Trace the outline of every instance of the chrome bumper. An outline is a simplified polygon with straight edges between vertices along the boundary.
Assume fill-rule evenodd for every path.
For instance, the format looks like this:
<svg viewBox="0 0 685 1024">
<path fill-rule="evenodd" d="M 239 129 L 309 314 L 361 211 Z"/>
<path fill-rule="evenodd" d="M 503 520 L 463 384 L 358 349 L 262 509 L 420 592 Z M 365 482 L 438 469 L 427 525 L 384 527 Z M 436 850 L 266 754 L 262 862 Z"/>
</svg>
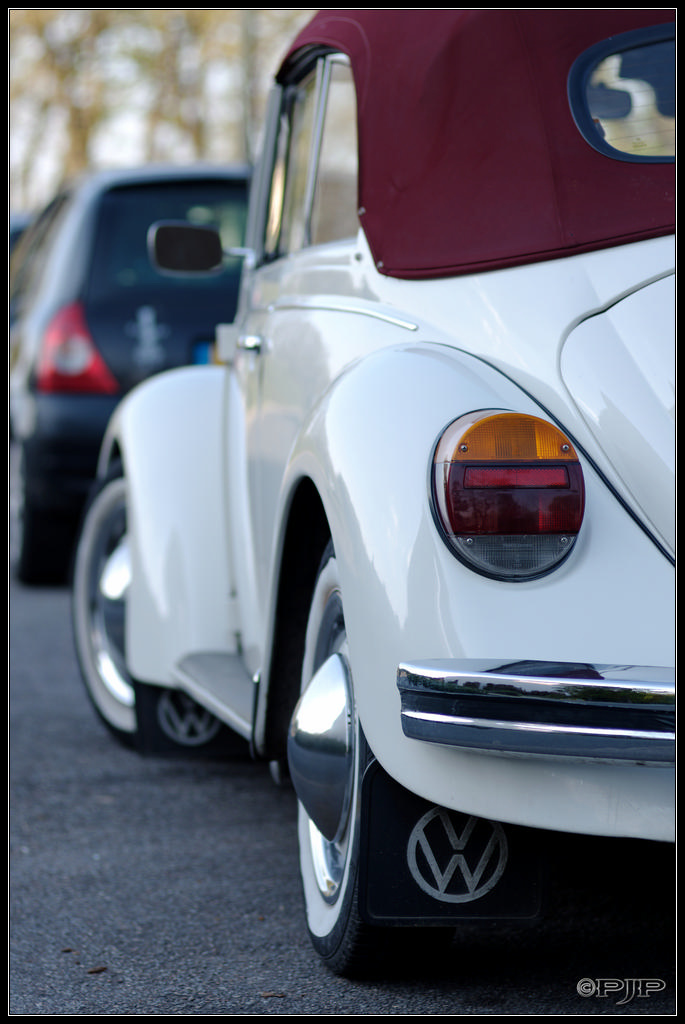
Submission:
<svg viewBox="0 0 685 1024">
<path fill-rule="evenodd" d="M 538 662 L 429 661 L 398 666 L 397 683 L 401 696 L 401 717 L 404 734 L 410 738 L 493 754 L 566 758 L 626 764 L 672 765 L 675 760 L 675 673 L 673 669 Z"/>
</svg>

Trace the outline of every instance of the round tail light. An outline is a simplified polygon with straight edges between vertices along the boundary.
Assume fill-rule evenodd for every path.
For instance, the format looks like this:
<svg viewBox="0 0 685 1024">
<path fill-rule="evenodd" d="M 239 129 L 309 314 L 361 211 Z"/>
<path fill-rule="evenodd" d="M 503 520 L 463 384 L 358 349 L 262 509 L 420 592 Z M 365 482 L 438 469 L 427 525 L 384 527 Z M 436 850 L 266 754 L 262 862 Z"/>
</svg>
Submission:
<svg viewBox="0 0 685 1024">
<path fill-rule="evenodd" d="M 432 498 L 436 518 L 444 539 L 455 555 L 472 570 L 493 578 L 514 581 L 532 579 L 552 571 L 569 555 L 579 532 L 584 512 L 584 482 L 581 466 L 572 444 L 556 426 L 536 417 L 506 412 L 487 411 L 465 415 L 448 426 L 437 443 L 432 466 Z"/>
</svg>

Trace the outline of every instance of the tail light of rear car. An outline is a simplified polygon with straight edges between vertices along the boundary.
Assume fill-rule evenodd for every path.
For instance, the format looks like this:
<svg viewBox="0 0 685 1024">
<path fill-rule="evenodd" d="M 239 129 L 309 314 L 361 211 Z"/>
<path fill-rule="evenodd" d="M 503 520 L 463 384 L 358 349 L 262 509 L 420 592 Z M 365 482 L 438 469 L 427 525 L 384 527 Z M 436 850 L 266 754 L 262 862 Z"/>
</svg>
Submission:
<svg viewBox="0 0 685 1024">
<path fill-rule="evenodd" d="M 46 328 L 36 371 L 36 385 L 39 392 L 67 393 L 113 394 L 119 391 L 118 384 L 95 346 L 87 325 L 82 306 L 77 302 L 60 309 L 53 317 Z"/>
<path fill-rule="evenodd" d="M 437 443 L 432 466 L 432 494 L 434 513 L 444 539 L 454 554 L 468 567 L 491 578 L 512 581 L 533 579 L 552 571 L 568 556 L 576 541 L 584 513 L 584 479 L 578 457 L 569 439 L 553 424 L 535 417 L 507 412 L 487 411 L 465 415 L 448 426 Z"/>
</svg>

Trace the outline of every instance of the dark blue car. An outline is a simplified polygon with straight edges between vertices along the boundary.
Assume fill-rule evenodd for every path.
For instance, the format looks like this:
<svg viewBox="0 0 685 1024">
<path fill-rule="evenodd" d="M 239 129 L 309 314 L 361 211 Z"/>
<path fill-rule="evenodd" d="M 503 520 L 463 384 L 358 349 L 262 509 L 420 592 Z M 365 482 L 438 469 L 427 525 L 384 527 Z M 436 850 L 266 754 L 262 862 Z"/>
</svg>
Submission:
<svg viewBox="0 0 685 1024">
<path fill-rule="evenodd" d="M 231 318 L 236 307 L 241 261 L 228 258 L 220 272 L 201 278 L 159 274 L 148 257 L 147 238 L 150 225 L 159 220 L 178 220 L 219 228 L 224 249 L 243 245 L 249 175 L 246 169 L 152 167 L 129 172 L 117 171 L 95 174 L 60 192 L 25 233 L 12 256 L 10 280 L 10 427 L 20 455 L 20 534 L 17 572 L 25 583 L 60 582 L 66 578 L 77 527 L 95 472 L 99 447 L 109 417 L 122 396 L 144 378 L 172 367 L 211 360 L 216 324 Z"/>
</svg>

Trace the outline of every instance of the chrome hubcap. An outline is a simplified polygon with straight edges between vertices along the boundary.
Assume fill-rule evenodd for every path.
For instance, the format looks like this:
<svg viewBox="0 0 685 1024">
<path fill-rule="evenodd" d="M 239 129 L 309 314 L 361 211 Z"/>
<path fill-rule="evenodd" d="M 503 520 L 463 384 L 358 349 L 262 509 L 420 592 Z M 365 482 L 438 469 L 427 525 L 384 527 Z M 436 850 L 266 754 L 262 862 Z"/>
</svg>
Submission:
<svg viewBox="0 0 685 1024">
<path fill-rule="evenodd" d="M 288 743 L 288 758 L 292 781 L 306 817 L 301 838 L 307 844 L 314 885 L 324 903 L 333 906 L 342 892 L 354 828 L 354 801 L 357 753 L 355 712 L 341 595 L 334 582 L 321 606 L 312 660 L 308 662 L 311 678 L 305 687 L 292 719 Z"/>
<path fill-rule="evenodd" d="M 352 792 L 354 760 L 354 733 L 352 719 L 348 664 L 341 654 L 337 653 L 327 659 L 314 676 L 295 709 L 288 739 L 288 756 L 291 778 L 298 796 L 316 829 L 331 843 L 339 842 L 345 830 Z"/>
</svg>

